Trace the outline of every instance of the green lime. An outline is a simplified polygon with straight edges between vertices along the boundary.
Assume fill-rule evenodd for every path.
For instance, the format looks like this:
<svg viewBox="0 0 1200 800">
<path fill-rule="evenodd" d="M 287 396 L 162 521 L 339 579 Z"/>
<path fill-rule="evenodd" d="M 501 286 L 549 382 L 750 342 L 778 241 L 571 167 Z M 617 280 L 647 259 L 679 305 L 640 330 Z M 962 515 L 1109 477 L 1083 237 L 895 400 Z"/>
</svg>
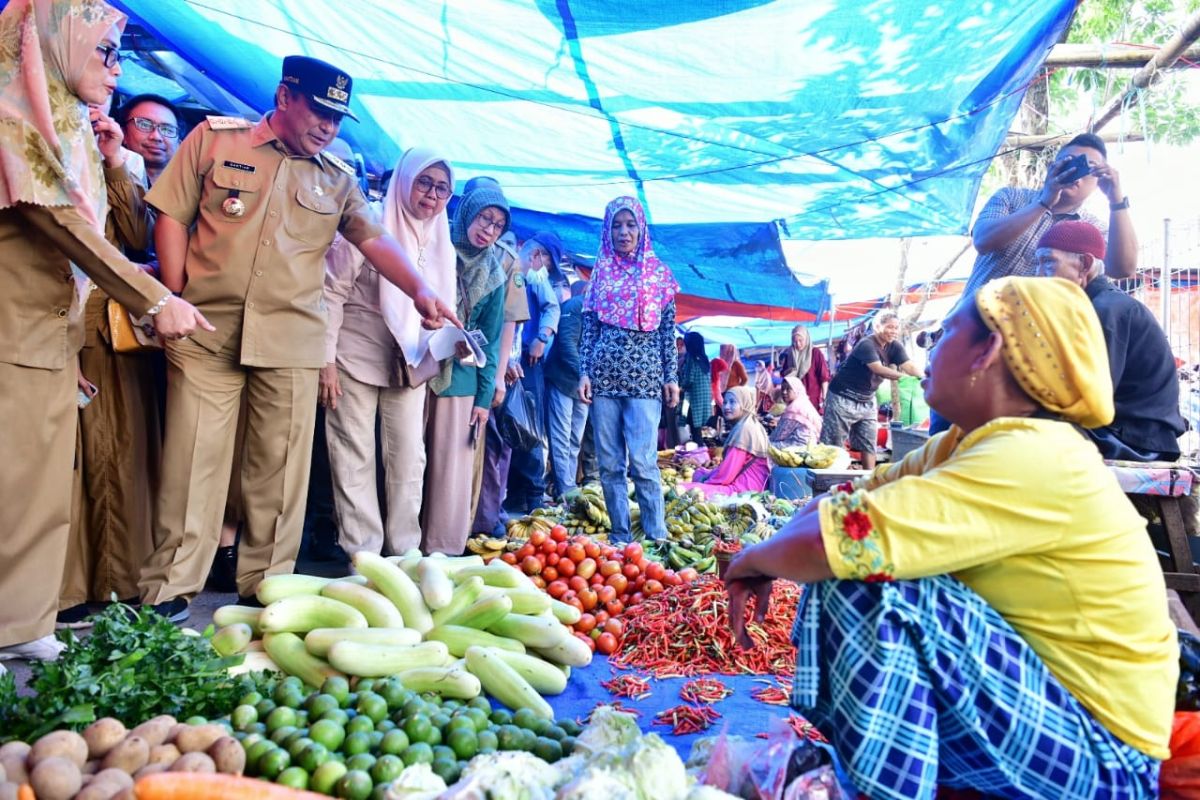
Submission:
<svg viewBox="0 0 1200 800">
<path fill-rule="evenodd" d="M 298 709 L 304 704 L 305 695 L 302 689 L 296 689 L 288 687 L 281 694 L 278 690 L 274 695 L 277 705 Z"/>
<path fill-rule="evenodd" d="M 571 754 L 575 748 L 575 742 L 576 740 L 574 736 L 568 735 L 561 743 L 562 749 L 565 754 Z"/>
<path fill-rule="evenodd" d="M 373 691 L 377 680 L 373 678 L 360 678 L 354 685 L 354 690 L 360 694 L 364 692 Z"/>
<path fill-rule="evenodd" d="M 562 741 L 567 735 L 564 729 L 557 725 L 550 725 L 543 735 L 556 741 Z"/>
<path fill-rule="evenodd" d="M 256 691 L 252 691 L 243 696 L 239 701 L 239 705 L 255 705 L 263 699 L 263 695 Z"/>
<path fill-rule="evenodd" d="M 442 699 L 440 695 L 432 691 L 428 691 L 420 694 L 421 698 L 428 702 L 440 707 L 442 703 Z"/>
<path fill-rule="evenodd" d="M 538 736 L 544 736 L 550 728 L 554 727 L 554 722 L 542 717 L 538 717 L 530 729 Z"/>
<path fill-rule="evenodd" d="M 366 771 L 358 770 L 349 770 L 338 782 L 336 788 L 336 796 L 345 800 L 368 800 L 374 787 L 370 776 Z"/>
<path fill-rule="evenodd" d="M 404 762 L 396 755 L 387 754 L 380 757 L 370 769 L 370 776 L 376 784 L 389 783 L 395 780 L 405 768 Z"/>
<path fill-rule="evenodd" d="M 513 720 L 513 716 L 512 713 L 504 709 L 494 709 L 489 716 L 492 723 L 501 726 L 511 724 Z"/>
<path fill-rule="evenodd" d="M 284 726 L 270 733 L 270 739 L 277 744 L 282 744 L 285 740 L 299 729 L 293 726 Z"/>
<path fill-rule="evenodd" d="M 308 732 L 308 728 L 299 728 L 293 731 L 280 742 L 282 747 L 289 748 L 298 740 L 307 738 Z"/>
<path fill-rule="evenodd" d="M 367 753 L 370 749 L 370 739 L 368 734 L 364 732 L 355 732 L 347 735 L 341 747 L 341 751 L 348 757 L 362 753 Z"/>
<path fill-rule="evenodd" d="M 346 698 L 350 693 L 350 688 L 348 680 L 344 677 L 340 676 L 330 676 L 325 680 L 320 688 L 320 693 L 332 696 L 338 701 L 339 705 L 344 707 Z"/>
<path fill-rule="evenodd" d="M 369 717 L 373 724 L 377 723 L 386 718 L 388 714 L 388 706 L 383 697 L 373 692 L 360 692 L 355 708 L 359 714 Z"/>
<path fill-rule="evenodd" d="M 506 751 L 521 750 L 521 729 L 514 725 L 510 724 L 502 724 L 499 728 L 497 735 L 500 750 Z"/>
<path fill-rule="evenodd" d="M 338 783 L 347 772 L 347 768 L 342 762 L 332 759 L 320 765 L 312 774 L 309 787 L 310 790 L 332 796 Z"/>
<path fill-rule="evenodd" d="M 384 731 L 372 730 L 367 734 L 370 744 L 371 751 L 377 751 L 379 748 L 385 735 Z"/>
<path fill-rule="evenodd" d="M 430 716 L 430 721 L 432 725 L 440 730 L 445 728 L 449 723 L 451 719 L 450 715 L 443 712 L 439 712 Z"/>
<path fill-rule="evenodd" d="M 535 746 L 538 736 L 531 730 L 522 728 L 518 728 L 518 734 L 519 744 L 517 749 L 531 752 Z"/>
<path fill-rule="evenodd" d="M 445 736 L 457 730 L 468 730 L 472 732 L 476 732 L 476 723 L 474 719 L 468 715 L 464 714 L 455 717 L 446 725 L 443 732 Z"/>
<path fill-rule="evenodd" d="M 311 718 L 319 718 L 328 712 L 333 710 L 340 709 L 340 703 L 337 697 L 330 694 L 320 693 L 311 696 L 306 703 L 306 710 Z"/>
<path fill-rule="evenodd" d="M 234 728 L 239 731 L 245 731 L 252 725 L 258 721 L 258 713 L 254 706 L 250 704 L 243 704 L 236 707 L 231 714 L 230 718 Z"/>
<path fill-rule="evenodd" d="M 308 788 L 309 780 L 309 775 L 303 768 L 296 766 L 285 768 L 276 778 L 275 783 L 299 790 L 304 790 Z"/>
<path fill-rule="evenodd" d="M 348 721 L 345 726 L 346 734 L 365 733 L 375 730 L 375 724 L 368 716 L 356 716 Z"/>
<path fill-rule="evenodd" d="M 260 741 L 263 741 L 265 737 L 261 734 L 255 733 L 240 733 L 234 735 L 243 737 L 240 740 L 244 749 L 248 751 L 250 747 Z"/>
<path fill-rule="evenodd" d="M 330 759 L 330 750 L 324 745 L 318 742 L 312 742 L 305 747 L 299 754 L 294 756 L 294 760 L 296 764 L 310 774 L 323 764 Z"/>
<path fill-rule="evenodd" d="M 314 743 L 312 739 L 306 736 L 301 736 L 287 743 L 286 748 L 294 762 L 306 748 Z"/>
<path fill-rule="evenodd" d="M 553 763 L 559 760 L 563 757 L 563 752 L 561 744 L 559 741 L 546 737 L 538 737 L 532 750 L 534 755 L 549 763 Z"/>
<path fill-rule="evenodd" d="M 378 722 L 375 727 L 376 731 L 385 734 L 390 731 L 395 729 L 397 726 L 396 722 L 390 719 L 385 719 Z"/>
<path fill-rule="evenodd" d="M 432 763 L 433 759 L 432 747 L 425 743 L 414 743 L 404 750 L 400 755 L 406 766 L 410 766 L 416 763 Z"/>
<path fill-rule="evenodd" d="M 258 702 L 255 706 L 258 717 L 260 720 L 264 720 L 278 705 L 270 698 L 264 698 Z"/>
<path fill-rule="evenodd" d="M 556 721 L 556 724 L 564 730 L 568 736 L 576 737 L 581 733 L 582 728 L 577 721 L 568 718 Z"/>
<path fill-rule="evenodd" d="M 444 711 L 452 714 L 460 708 L 464 704 L 460 701 L 455 699 L 450 699 L 448 700 L 443 700 L 442 707 Z"/>
<path fill-rule="evenodd" d="M 352 708 L 357 701 L 358 697 L 358 692 L 350 692 L 346 697 L 343 703 L 343 708 Z"/>
<path fill-rule="evenodd" d="M 477 733 L 487 729 L 491 723 L 487 712 L 477 708 L 469 708 L 463 715 L 474 722 L 474 727 Z"/>
<path fill-rule="evenodd" d="M 415 743 L 422 742 L 433 744 L 432 739 L 432 732 L 434 729 L 430 719 L 422 714 L 418 714 L 409 718 L 404 725 L 404 730 L 411 742 Z"/>
<path fill-rule="evenodd" d="M 330 751 L 339 750 L 346 737 L 346 732 L 342 725 L 331 719 L 320 719 L 309 728 L 309 738 L 321 744 Z"/>
<path fill-rule="evenodd" d="M 204 717 L 200 715 L 194 715 L 185 719 L 183 724 L 190 726 L 197 726 L 207 724 L 208 720 Z"/>
<path fill-rule="evenodd" d="M 370 753 L 361 753 L 352 756 L 346 760 L 346 765 L 349 770 L 369 771 L 376 761 L 376 757 Z"/>
<path fill-rule="evenodd" d="M 432 771 L 450 785 L 458 781 L 461 771 L 457 761 L 450 758 L 435 759 L 431 766 Z"/>
<path fill-rule="evenodd" d="M 410 745 L 410 741 L 406 733 L 402 730 L 398 728 L 386 733 L 378 748 L 380 753 L 384 754 L 399 755 Z"/>
<path fill-rule="evenodd" d="M 484 695 L 480 695 L 470 700 L 467 704 L 469 707 L 478 709 L 488 714 L 492 713 L 492 709 L 490 701 Z"/>
<path fill-rule="evenodd" d="M 496 733 L 491 730 L 484 730 L 479 732 L 477 736 L 478 748 L 478 753 L 491 753 L 498 750 L 498 738 Z"/>
<path fill-rule="evenodd" d="M 265 723 L 260 721 L 253 724 L 247 729 L 247 733 L 256 733 L 263 736 L 267 734 Z"/>
<path fill-rule="evenodd" d="M 290 766 L 291 758 L 288 752 L 279 747 L 267 752 L 258 760 L 257 767 L 259 776 L 269 780 L 273 780 L 284 770 Z"/>
<path fill-rule="evenodd" d="M 447 739 L 447 744 L 453 751 L 457 759 L 469 760 L 477 754 L 479 749 L 479 742 L 472 725 L 471 729 L 460 728 L 449 732 Z"/>
<path fill-rule="evenodd" d="M 401 708 L 408 698 L 409 693 L 400 681 L 393 678 L 384 681 L 376 685 L 375 692 L 382 696 L 390 709 L 396 709 Z"/>
<path fill-rule="evenodd" d="M 330 720 L 335 722 L 340 726 L 344 727 L 349 721 L 351 717 L 345 709 L 338 708 L 327 712 L 319 717 L 319 720 Z"/>
<path fill-rule="evenodd" d="M 514 713 L 512 719 L 512 723 L 522 728 L 532 730 L 536 724 L 539 717 L 532 709 L 526 708 L 521 708 Z"/>
<path fill-rule="evenodd" d="M 257 771 L 258 763 L 262 756 L 271 750 L 278 749 L 278 745 L 268 739 L 263 739 L 246 748 L 246 771 L 253 774 Z"/>
<path fill-rule="evenodd" d="M 444 759 L 457 760 L 454 752 L 450 747 L 443 745 L 435 745 L 432 749 L 434 760 Z"/>
</svg>

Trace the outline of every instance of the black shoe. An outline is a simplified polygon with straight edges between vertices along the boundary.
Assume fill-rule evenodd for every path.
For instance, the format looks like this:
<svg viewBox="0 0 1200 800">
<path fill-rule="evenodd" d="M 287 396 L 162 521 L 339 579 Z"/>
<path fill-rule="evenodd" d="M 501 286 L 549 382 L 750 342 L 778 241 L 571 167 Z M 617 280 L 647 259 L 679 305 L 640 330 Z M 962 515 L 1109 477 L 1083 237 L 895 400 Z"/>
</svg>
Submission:
<svg viewBox="0 0 1200 800">
<path fill-rule="evenodd" d="M 89 627 L 93 624 L 90 618 L 91 613 L 87 603 L 81 603 L 58 612 L 55 625 L 55 629 L 80 629 Z"/>
<path fill-rule="evenodd" d="M 175 598 L 152 606 L 152 610 L 156 613 L 174 623 L 179 623 L 188 619 L 189 615 L 189 602 L 180 597 Z"/>
<path fill-rule="evenodd" d="M 236 581 L 237 565 L 237 545 L 219 547 L 216 553 L 207 582 L 207 587 L 217 592 L 230 593 L 237 591 Z"/>
<path fill-rule="evenodd" d="M 264 606 L 254 595 L 246 596 L 239 595 L 238 600 L 238 605 L 256 608 L 263 608 Z"/>
</svg>

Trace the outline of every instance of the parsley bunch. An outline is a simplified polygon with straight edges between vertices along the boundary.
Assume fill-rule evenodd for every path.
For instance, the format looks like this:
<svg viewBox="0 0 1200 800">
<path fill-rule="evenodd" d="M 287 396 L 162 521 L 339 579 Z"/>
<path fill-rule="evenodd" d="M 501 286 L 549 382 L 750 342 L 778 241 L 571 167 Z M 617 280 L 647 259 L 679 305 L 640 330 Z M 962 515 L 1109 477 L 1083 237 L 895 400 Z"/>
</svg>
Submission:
<svg viewBox="0 0 1200 800">
<path fill-rule="evenodd" d="M 253 689 L 254 676 L 231 677 L 227 669 L 243 662 L 242 654 L 221 658 L 210 645 L 211 628 L 202 636 L 189 635 L 147 607 L 137 610 L 115 603 L 95 617 L 91 636 L 82 640 L 70 632 L 60 635 L 68 645 L 56 662 L 34 662 L 28 687 L 37 694 L 20 697 L 11 673 L 0 677 L 0 742 L 13 739 L 33 740 L 47 731 L 63 728 L 79 729 L 98 718 L 111 716 L 131 726 L 160 714 L 170 714 L 180 719 L 195 715 L 215 717 L 228 713 L 244 693 Z"/>
</svg>

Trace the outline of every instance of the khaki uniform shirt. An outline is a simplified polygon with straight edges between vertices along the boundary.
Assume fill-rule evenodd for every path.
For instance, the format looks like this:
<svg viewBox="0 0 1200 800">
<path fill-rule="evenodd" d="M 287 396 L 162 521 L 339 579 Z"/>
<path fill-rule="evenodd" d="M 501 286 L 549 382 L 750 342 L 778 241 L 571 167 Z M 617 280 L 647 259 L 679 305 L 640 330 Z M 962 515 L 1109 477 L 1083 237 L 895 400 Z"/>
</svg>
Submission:
<svg viewBox="0 0 1200 800">
<path fill-rule="evenodd" d="M 195 331 L 193 341 L 216 353 L 240 330 L 240 364 L 269 368 L 313 368 L 323 366 L 326 314 L 322 294 L 325 255 L 338 231 L 355 246 L 386 233 L 374 220 L 353 176 L 324 154 L 312 157 L 290 156 L 264 119 L 256 124 L 230 118 L 211 118 L 190 133 L 146 197 L 148 203 L 185 226 L 195 226 L 190 236 L 185 264 L 187 283 L 183 296 L 201 310 L 218 331 Z M 226 212 L 228 198 L 240 200 L 245 209 L 239 217 Z"/>
</svg>

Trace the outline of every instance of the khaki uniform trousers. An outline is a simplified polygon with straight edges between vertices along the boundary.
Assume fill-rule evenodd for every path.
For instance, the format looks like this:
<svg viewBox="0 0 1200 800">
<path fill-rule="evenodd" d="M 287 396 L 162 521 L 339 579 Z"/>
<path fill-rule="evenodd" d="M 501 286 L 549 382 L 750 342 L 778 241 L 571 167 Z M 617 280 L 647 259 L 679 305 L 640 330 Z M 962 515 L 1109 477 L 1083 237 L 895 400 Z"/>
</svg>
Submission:
<svg viewBox="0 0 1200 800">
<path fill-rule="evenodd" d="M 246 392 L 246 437 L 241 474 L 244 526 L 238 553 L 238 594 L 252 595 L 263 576 L 292 573 L 301 541 L 315 424 L 318 372 L 315 368 L 258 368 L 239 365 L 240 334 L 234 334 L 216 354 L 187 339 L 167 344 L 168 388 L 162 483 L 155 509 L 155 552 L 143 569 L 139 583 L 143 603 L 158 604 L 180 596 L 189 600 L 202 590 L 218 544 L 232 467 L 242 392 Z"/>
<path fill-rule="evenodd" d="M 426 462 L 424 439 L 425 388 L 379 387 L 357 381 L 342 369 L 338 373 L 342 394 L 335 409 L 326 409 L 326 433 L 340 543 L 347 555 L 362 550 L 390 555 L 399 555 L 421 544 L 420 514 Z M 376 412 L 379 416 L 386 494 L 386 530 L 378 499 L 375 430 Z"/>
<path fill-rule="evenodd" d="M 71 358 L 66 369 L 50 370 L 0 363 L 0 453 L 4 453 L 0 470 L 0 647 L 30 641 L 53 633 L 59 593 L 68 544 L 72 496 L 72 472 L 77 426 L 77 387 L 75 362 Z"/>
<path fill-rule="evenodd" d="M 473 448 L 470 442 L 470 419 L 475 397 L 439 397 L 430 392 L 427 397 L 425 442 L 427 461 L 422 512 L 423 550 L 426 554 L 437 552 L 455 556 L 463 553 L 473 517 L 471 505 L 472 481 L 476 455 L 475 449 L 484 447 L 482 432 Z"/>
</svg>

